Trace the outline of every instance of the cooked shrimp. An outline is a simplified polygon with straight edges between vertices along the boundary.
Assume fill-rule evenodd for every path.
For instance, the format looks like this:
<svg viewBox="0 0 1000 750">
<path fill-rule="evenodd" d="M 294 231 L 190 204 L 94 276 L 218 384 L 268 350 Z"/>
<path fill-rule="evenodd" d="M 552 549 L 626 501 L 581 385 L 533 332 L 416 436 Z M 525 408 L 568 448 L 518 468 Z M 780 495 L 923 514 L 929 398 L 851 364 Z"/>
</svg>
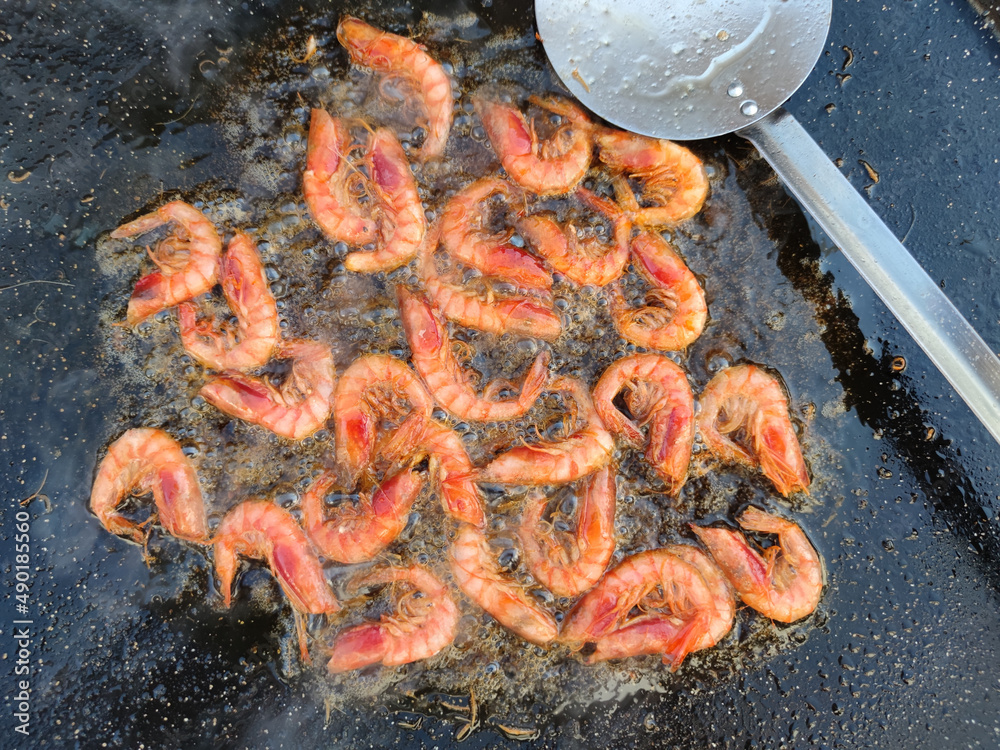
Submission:
<svg viewBox="0 0 1000 750">
<path fill-rule="evenodd" d="M 446 586 L 427 570 L 417 566 L 406 568 L 389 567 L 378 570 L 363 577 L 355 583 L 368 584 L 391 583 L 393 589 L 395 606 L 393 614 L 382 615 L 379 622 L 370 622 L 348 628 L 338 633 L 334 641 L 328 667 L 330 673 L 349 671 L 379 662 L 386 666 L 396 666 L 430 658 L 451 644 L 457 631 L 459 612 Z"/>
<path fill-rule="evenodd" d="M 715 375 L 705 388 L 699 399 L 701 408 L 697 420 L 697 427 L 709 450 L 723 462 L 734 462 L 761 469 L 784 497 L 799 490 L 807 492 L 810 480 L 795 431 L 790 420 L 787 399 L 780 383 L 758 366 L 746 364 L 726 368 Z"/>
<path fill-rule="evenodd" d="M 411 261 L 416 255 L 426 234 L 427 222 L 414 178 L 403 150 L 395 136 L 388 129 L 380 128 L 371 136 L 365 160 L 371 176 L 370 181 L 375 200 L 374 212 L 379 229 L 374 251 L 352 251 L 345 257 L 345 267 L 351 271 L 369 273 L 392 270 Z"/>
<path fill-rule="evenodd" d="M 573 481 L 596 471 L 610 463 L 614 447 L 614 439 L 606 429 L 594 407 L 585 385 L 575 378 L 564 377 L 553 380 L 547 390 L 564 392 L 572 398 L 585 421 L 584 426 L 562 441 L 520 445 L 500 455 L 479 472 L 478 481 L 508 484 L 559 484 Z"/>
<path fill-rule="evenodd" d="M 486 524 L 482 500 L 475 482 L 475 471 L 460 436 L 448 426 L 436 421 L 430 421 L 420 439 L 417 456 L 422 453 L 430 456 L 430 472 L 437 485 L 441 503 L 445 512 L 455 519 L 478 528 Z"/>
<path fill-rule="evenodd" d="M 211 322 L 196 320 L 197 308 L 193 303 L 182 303 L 178 308 L 181 341 L 186 351 L 204 365 L 217 370 L 247 370 L 264 365 L 270 358 L 281 337 L 276 304 L 264 274 L 264 269 L 253 242 L 247 234 L 239 233 L 230 242 L 221 263 L 221 283 L 223 294 L 237 320 L 237 331 L 225 324 L 219 332 Z"/>
<path fill-rule="evenodd" d="M 732 587 L 723 572 L 709 556 L 698 548 L 687 545 L 673 545 L 667 548 L 673 554 L 697 569 L 702 576 L 711 595 L 713 604 L 706 628 L 692 650 L 702 650 L 714 646 L 731 630 L 735 617 L 735 595 Z"/>
<path fill-rule="evenodd" d="M 639 553 L 628 558 L 607 573 L 601 581 L 577 603 L 564 621 L 560 641 L 578 649 L 586 643 L 594 643 L 597 649 L 585 658 L 588 663 L 645 654 L 661 653 L 664 661 L 676 669 L 687 655 L 699 648 L 710 628 L 715 604 L 712 594 L 699 570 L 675 555 L 667 548 Z"/>
<path fill-rule="evenodd" d="M 341 376 L 334 395 L 333 407 L 337 465 L 349 486 L 353 487 L 360 472 L 372 464 L 380 428 L 383 424 L 398 423 L 390 441 L 381 445 L 378 453 L 391 463 L 404 459 L 413 452 L 431 415 L 433 400 L 416 374 L 403 362 L 386 355 L 366 355 L 355 360 Z"/>
<path fill-rule="evenodd" d="M 700 336 L 707 318 L 707 308 L 703 289 L 695 276 L 662 236 L 651 232 L 642 232 L 633 239 L 631 248 L 636 267 L 653 286 L 647 295 L 647 306 L 631 310 L 617 285 L 609 287 L 610 312 L 617 329 L 624 339 L 643 347 L 668 351 L 684 349 Z"/>
<path fill-rule="evenodd" d="M 749 506 L 737 520 L 748 531 L 778 535 L 778 543 L 764 550 L 763 556 L 737 531 L 721 528 L 691 526 L 743 600 L 750 606 L 771 619 L 788 623 L 797 621 L 813 612 L 821 597 L 823 585 L 823 566 L 818 554 L 797 524 Z"/>
<path fill-rule="evenodd" d="M 425 243 L 420 253 L 419 271 L 429 298 L 445 318 L 463 326 L 500 335 L 507 333 L 535 337 L 553 342 L 561 333 L 562 327 L 561 321 L 551 307 L 526 297 L 494 298 L 491 293 L 485 298 L 457 283 L 450 281 L 438 271 L 434 253 L 437 242 Z"/>
<path fill-rule="evenodd" d="M 302 498 L 303 525 L 308 536 L 322 555 L 338 562 L 351 564 L 370 560 L 394 541 L 406 526 L 410 509 L 423 486 L 423 480 L 418 473 L 405 468 L 369 492 L 360 494 L 357 505 L 347 502 L 339 506 L 330 518 L 326 517 L 324 498 L 336 482 L 336 474 L 326 473 L 316 479 Z"/>
<path fill-rule="evenodd" d="M 559 631 L 554 617 L 538 603 L 524 587 L 502 572 L 491 551 L 487 539 L 482 532 L 469 525 L 462 525 L 451 549 L 451 568 L 457 585 L 474 602 L 497 620 L 500 624 L 531 643 L 546 646 L 556 639 Z"/>
<path fill-rule="evenodd" d="M 494 150 L 511 179 L 518 184 L 540 195 L 552 195 L 570 192 L 582 179 L 590 166 L 592 150 L 591 126 L 584 112 L 568 101 L 551 97 L 532 101 L 539 106 L 564 117 L 566 121 L 547 139 L 540 142 L 536 134 L 534 124 L 529 125 L 523 114 L 514 106 L 475 97 L 474 105 Z"/>
<path fill-rule="evenodd" d="M 355 64 L 371 69 L 383 76 L 383 80 L 397 84 L 401 82 L 408 88 L 409 104 L 422 112 L 420 125 L 426 129 L 427 134 L 420 151 L 420 158 L 425 161 L 443 155 L 452 121 L 454 102 L 450 80 L 440 63 L 427 54 L 423 46 L 409 39 L 382 31 L 354 17 L 343 16 L 338 26 L 337 36 Z"/>
<path fill-rule="evenodd" d="M 534 578 L 558 597 L 573 597 L 591 588 L 603 575 L 615 549 L 614 521 L 616 501 L 615 471 L 608 465 L 585 480 L 578 508 L 576 530 L 572 533 L 560 530 L 554 521 L 542 520 L 549 499 L 541 494 L 530 495 L 518 531 L 527 565 Z"/>
<path fill-rule="evenodd" d="M 96 474 L 91 493 L 90 507 L 102 524 L 113 534 L 126 537 L 144 545 L 148 533 L 143 524 L 137 524 L 115 511 L 127 495 L 152 493 L 159 523 L 171 536 L 190 541 L 204 541 L 208 534 L 206 513 L 196 472 L 177 443 L 165 431 L 149 428 L 134 428 L 127 431 L 111 445 Z"/>
<path fill-rule="evenodd" d="M 370 192 L 366 178 L 347 158 L 352 148 L 352 139 L 346 122 L 339 118 L 334 118 L 322 109 L 312 109 L 307 150 L 306 170 L 303 175 L 303 193 L 309 211 L 325 235 L 333 242 L 341 241 L 354 245 L 362 245 L 375 240 L 376 224 L 360 205 L 359 194 Z"/>
<path fill-rule="evenodd" d="M 305 534 L 291 514 L 286 510 L 266 500 L 249 500 L 241 503 L 227 513 L 213 538 L 216 569 L 220 579 L 225 606 L 230 607 L 232 586 L 240 557 L 266 561 L 295 611 L 307 614 L 333 614 L 341 608 L 326 579 L 322 567 Z"/>
<path fill-rule="evenodd" d="M 642 185 L 640 196 L 643 206 L 630 211 L 633 222 L 640 226 L 653 227 L 673 225 L 700 212 L 708 193 L 709 185 L 707 175 L 702 163 L 690 150 L 669 141 L 650 138 L 622 131 L 599 128 L 595 136 L 600 160 L 613 170 L 625 173 L 639 180 Z M 630 188 L 628 194 L 619 196 L 619 203 L 635 202 Z"/>
<path fill-rule="evenodd" d="M 486 200 L 498 195 L 507 201 L 521 192 L 504 180 L 493 178 L 484 178 L 465 187 L 448 202 L 441 217 L 441 241 L 448 254 L 457 261 L 477 269 L 489 276 L 503 277 L 521 286 L 546 290 L 551 288 L 552 278 L 539 260 L 510 242 L 513 231 L 509 229 L 494 233 L 490 231 L 489 218 L 483 205 Z"/>
<path fill-rule="evenodd" d="M 197 209 L 181 201 L 173 201 L 148 214 L 119 227 L 111 233 L 111 238 L 128 238 L 144 234 L 166 224 L 173 224 L 172 231 L 148 254 L 159 270 L 143 277 L 138 281 L 128 304 L 127 323 L 134 326 L 149 316 L 194 298 L 210 290 L 217 280 L 219 259 L 222 248 L 221 240 L 212 223 Z"/>
<path fill-rule="evenodd" d="M 536 253 L 546 259 L 554 269 L 576 284 L 584 285 L 605 286 L 620 277 L 628 261 L 631 223 L 622 211 L 612 202 L 604 199 L 583 188 L 578 188 L 575 193 L 588 207 L 605 215 L 614 224 L 613 241 L 609 246 L 596 237 L 581 239 L 572 223 L 561 226 L 552 218 L 542 215 L 533 215 L 520 220 L 517 225 L 518 230 Z"/>
<path fill-rule="evenodd" d="M 549 352 L 544 350 L 540 352 L 526 375 L 519 396 L 508 400 L 494 400 L 487 396 L 479 397 L 468 374 L 463 372 L 452 351 L 447 329 L 425 297 L 411 292 L 399 285 L 397 291 L 404 331 L 411 350 L 413 363 L 430 392 L 439 405 L 458 418 L 476 421 L 500 421 L 514 419 L 523 415 L 532 407 L 542 391 L 548 377 Z M 499 382 L 495 381 L 486 386 L 486 393 L 497 389 Z"/>
<path fill-rule="evenodd" d="M 292 360 L 291 371 L 281 386 L 277 388 L 265 380 L 231 372 L 211 377 L 199 392 L 202 397 L 225 413 L 262 426 L 283 437 L 299 441 L 322 428 L 330 414 L 335 380 L 333 358 L 329 346 L 315 341 L 294 340 L 285 342 L 278 348 L 278 358 Z"/>
<path fill-rule="evenodd" d="M 685 482 L 692 451 L 695 431 L 693 395 L 684 370 L 665 356 L 654 354 L 635 354 L 616 361 L 604 371 L 593 392 L 594 405 L 603 422 L 613 434 L 623 438 L 636 449 L 646 445 L 646 460 L 664 480 L 670 493 L 676 494 Z M 625 403 L 637 423 L 624 415 L 613 402 L 622 389 L 626 390 Z M 644 438 L 639 425 L 649 423 L 648 438 Z"/>
</svg>

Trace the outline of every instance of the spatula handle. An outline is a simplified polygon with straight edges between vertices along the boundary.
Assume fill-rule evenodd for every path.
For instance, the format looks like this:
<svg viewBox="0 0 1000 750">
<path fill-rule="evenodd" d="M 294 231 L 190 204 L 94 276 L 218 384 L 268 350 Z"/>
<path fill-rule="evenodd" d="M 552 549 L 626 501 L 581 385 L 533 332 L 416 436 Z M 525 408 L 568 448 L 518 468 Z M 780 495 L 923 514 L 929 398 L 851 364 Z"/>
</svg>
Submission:
<svg viewBox="0 0 1000 750">
<path fill-rule="evenodd" d="M 753 143 L 793 194 L 844 254 L 952 385 L 996 440 L 1000 443 L 1000 361 L 979 335 L 796 120 L 781 107 L 768 116 L 737 133 Z"/>
</svg>

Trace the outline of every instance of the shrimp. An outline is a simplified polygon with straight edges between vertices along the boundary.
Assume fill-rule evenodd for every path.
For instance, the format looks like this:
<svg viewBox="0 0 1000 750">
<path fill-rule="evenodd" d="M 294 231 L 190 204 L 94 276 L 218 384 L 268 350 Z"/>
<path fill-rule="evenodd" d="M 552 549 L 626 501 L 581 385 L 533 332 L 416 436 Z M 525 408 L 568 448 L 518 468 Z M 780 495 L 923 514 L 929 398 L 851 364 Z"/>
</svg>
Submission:
<svg viewBox="0 0 1000 750">
<path fill-rule="evenodd" d="M 326 579 L 322 567 L 305 534 L 290 512 L 266 500 L 246 500 L 227 513 L 213 538 L 215 562 L 226 607 L 231 605 L 232 586 L 240 557 L 266 561 L 295 611 L 307 614 L 333 614 L 340 610 L 340 605 Z"/>
<path fill-rule="evenodd" d="M 573 648 L 579 648 L 588 642 L 597 646 L 585 659 L 588 663 L 645 654 L 660 653 L 672 669 L 676 669 L 687 655 L 700 647 L 705 635 L 710 632 L 715 604 L 712 593 L 698 569 L 672 553 L 671 547 L 639 553 L 628 558 L 604 575 L 603 579 L 581 599 L 568 614 L 563 624 L 560 640 Z"/>
<path fill-rule="evenodd" d="M 262 264 L 252 240 L 247 234 L 239 233 L 230 242 L 222 262 L 221 286 L 226 300 L 237 319 L 237 332 L 224 325 L 220 333 L 210 322 L 196 322 L 197 308 L 193 303 L 182 303 L 178 308 L 181 340 L 186 351 L 204 365 L 217 370 L 247 370 L 264 365 L 270 358 L 280 338 L 278 315 L 275 300 L 269 289 Z"/>
<path fill-rule="evenodd" d="M 442 65 L 427 54 L 423 46 L 407 38 L 382 31 L 354 17 L 343 16 L 337 28 L 337 38 L 347 50 L 353 63 L 371 69 L 385 77 L 383 81 L 401 82 L 410 89 L 410 104 L 422 112 L 419 123 L 428 133 L 420 150 L 420 159 L 424 161 L 441 156 L 444 152 L 453 117 L 454 99 L 451 82 Z"/>
<path fill-rule="evenodd" d="M 437 240 L 424 244 L 419 257 L 419 272 L 428 296 L 444 317 L 463 326 L 499 335 L 507 333 L 535 337 L 552 342 L 561 334 L 562 326 L 560 319 L 551 307 L 525 297 L 496 299 L 491 293 L 485 298 L 448 279 L 438 271 L 434 255 Z"/>
<path fill-rule="evenodd" d="M 370 493 L 361 493 L 357 505 L 347 502 L 337 508 L 332 518 L 326 518 L 324 498 L 337 480 L 334 474 L 326 473 L 317 478 L 302 498 L 303 525 L 308 536 L 322 555 L 338 562 L 350 564 L 371 560 L 397 538 L 407 524 L 410 508 L 423 486 L 423 480 L 419 473 L 406 469 L 387 479 Z"/>
<path fill-rule="evenodd" d="M 345 266 L 349 271 L 369 273 L 392 270 L 411 261 L 416 255 L 425 235 L 427 223 L 415 180 L 399 141 L 389 130 L 380 127 L 371 137 L 365 160 L 371 176 L 370 183 L 375 199 L 374 213 L 378 218 L 378 234 L 375 251 L 351 251 L 345 258 Z"/>
<path fill-rule="evenodd" d="M 700 638 L 695 642 L 693 650 L 702 650 L 714 646 L 731 630 L 735 617 L 735 596 L 733 588 L 718 565 L 705 553 L 696 547 L 687 545 L 671 545 L 668 549 L 674 555 L 696 568 L 704 580 L 711 595 L 713 604 L 709 614 L 708 623 Z"/>
<path fill-rule="evenodd" d="M 645 227 L 653 227 L 673 225 L 693 216 L 701 210 L 708 193 L 709 185 L 706 171 L 701 161 L 690 150 L 669 141 L 651 138 L 626 132 L 601 128 L 594 135 L 600 160 L 614 171 L 623 172 L 638 179 L 642 186 L 640 197 L 645 206 L 637 206 L 630 212 L 633 223 Z M 627 187 L 628 192 L 619 194 L 619 203 L 636 202 L 631 190 Z"/>
<path fill-rule="evenodd" d="M 701 408 L 697 421 L 697 427 L 709 450 L 723 462 L 734 462 L 761 469 L 784 497 L 799 490 L 807 492 L 810 480 L 795 431 L 790 420 L 787 399 L 779 381 L 757 366 L 745 364 L 722 369 L 706 386 L 699 399 Z"/>
<path fill-rule="evenodd" d="M 489 219 L 482 205 L 490 197 L 498 195 L 507 200 L 521 192 L 502 179 L 484 178 L 464 188 L 449 201 L 441 217 L 441 240 L 448 254 L 457 261 L 477 269 L 486 275 L 503 277 L 521 286 L 545 290 L 551 289 L 552 278 L 540 261 L 524 250 L 510 243 L 513 232 L 509 229 L 496 233 L 489 232 Z"/>
<path fill-rule="evenodd" d="M 628 261 L 631 224 L 627 217 L 613 202 L 605 200 L 583 188 L 578 188 L 575 193 L 588 207 L 606 215 L 613 224 L 613 240 L 610 246 L 602 242 L 596 237 L 580 238 L 573 224 L 568 224 L 563 227 L 551 218 L 543 215 L 533 215 L 519 221 L 517 227 L 534 251 L 547 260 L 554 269 L 576 284 L 583 285 L 605 286 L 620 277 Z"/>
<path fill-rule="evenodd" d="M 359 474 L 372 463 L 381 422 L 400 421 L 388 443 L 379 446 L 378 455 L 384 456 L 389 463 L 401 460 L 413 452 L 432 413 L 433 400 L 417 376 L 404 362 L 385 355 L 366 355 L 355 360 L 341 376 L 334 395 L 333 406 L 337 465 L 350 486 L 354 486 Z"/>
<path fill-rule="evenodd" d="M 438 404 L 458 418 L 476 421 L 500 421 L 514 419 L 523 415 L 532 407 L 542 391 L 548 377 L 549 351 L 540 352 L 525 377 L 520 394 L 515 398 L 508 400 L 493 400 L 488 396 L 478 397 L 469 377 L 461 368 L 452 351 L 447 329 L 425 297 L 410 292 L 400 285 L 397 291 L 404 331 L 411 350 L 413 363 Z M 485 388 L 487 394 L 497 389 L 501 381 L 494 381 Z"/>
<path fill-rule="evenodd" d="M 210 290 L 217 281 L 219 260 L 222 248 L 221 240 L 212 223 L 197 209 L 181 201 L 174 201 L 164 205 L 154 212 L 122 225 L 111 233 L 112 238 L 128 238 L 144 234 L 166 224 L 173 224 L 172 231 L 152 250 L 147 251 L 159 270 L 143 277 L 138 281 L 128 304 L 127 321 L 129 325 L 136 325 L 149 316 L 194 298 Z"/>
<path fill-rule="evenodd" d="M 332 674 L 358 669 L 379 662 L 385 666 L 396 666 L 430 658 L 452 643 L 458 629 L 459 611 L 446 586 L 427 570 L 417 565 L 406 568 L 390 567 L 375 571 L 354 582 L 355 585 L 390 583 L 393 587 L 395 606 L 393 614 L 382 615 L 379 622 L 370 622 L 347 628 L 336 635 L 327 669 Z"/>
<path fill-rule="evenodd" d="M 636 449 L 646 445 L 646 460 L 665 481 L 669 494 L 677 494 L 685 482 L 692 451 L 695 432 L 693 395 L 684 371 L 667 357 L 655 354 L 635 354 L 616 361 L 604 371 L 593 392 L 594 406 L 604 423 L 612 433 L 623 438 Z M 648 438 L 644 438 L 638 424 L 624 415 L 613 402 L 622 389 L 626 390 L 625 402 L 633 417 L 641 423 L 650 423 Z"/>
<path fill-rule="evenodd" d="M 632 241 L 632 253 L 636 266 L 653 287 L 647 295 L 647 306 L 631 310 L 617 285 L 609 287 L 610 312 L 617 329 L 623 338 L 642 347 L 667 351 L 684 349 L 696 340 L 703 330 L 707 319 L 707 308 L 703 289 L 695 276 L 662 236 L 651 232 L 641 232 Z"/>
<path fill-rule="evenodd" d="M 205 540 L 208 535 L 206 514 L 197 475 L 178 444 L 165 431 L 149 428 L 134 428 L 127 431 L 111 445 L 97 472 L 91 491 L 90 507 L 102 524 L 113 534 L 125 537 L 144 545 L 149 531 L 115 511 L 126 495 L 152 493 L 158 521 L 167 532 L 180 539 L 197 542 Z"/>
<path fill-rule="evenodd" d="M 513 106 L 476 97 L 473 101 L 487 135 L 501 163 L 513 181 L 539 195 L 551 195 L 568 193 L 581 181 L 590 166 L 592 151 L 591 125 L 582 110 L 567 101 L 551 97 L 532 100 L 537 106 L 563 116 L 566 121 L 545 141 L 539 142 L 533 123 L 529 125 L 523 114 Z"/>
<path fill-rule="evenodd" d="M 429 455 L 430 461 L 430 472 L 437 485 L 441 504 L 446 513 L 457 520 L 478 528 L 486 524 L 482 500 L 475 482 L 475 471 L 460 436 L 448 426 L 436 421 L 430 421 L 420 439 L 417 454 Z"/>
<path fill-rule="evenodd" d="M 586 480 L 579 503 L 577 527 L 573 534 L 560 530 L 554 521 L 543 521 L 543 515 L 549 499 L 539 494 L 530 497 L 518 530 L 526 562 L 533 577 L 558 597 L 573 597 L 591 588 L 603 575 L 615 549 L 614 521 L 616 501 L 615 471 L 608 465 Z"/>
<path fill-rule="evenodd" d="M 313 109 L 311 113 L 307 152 L 306 169 L 303 175 L 303 192 L 308 209 L 326 237 L 334 242 L 341 241 L 354 245 L 362 245 L 372 241 L 376 235 L 376 222 L 365 214 L 358 200 L 359 186 L 362 192 L 368 192 L 366 177 L 346 159 L 352 148 L 351 135 L 344 120 L 333 117 L 323 109 Z"/>
<path fill-rule="evenodd" d="M 294 340 L 285 342 L 278 348 L 278 358 L 292 360 L 291 371 L 279 389 L 264 380 L 230 372 L 211 377 L 199 392 L 201 396 L 225 413 L 264 427 L 281 436 L 294 440 L 301 440 L 322 428 L 330 414 L 335 381 L 333 358 L 329 346 L 315 341 Z"/>
<path fill-rule="evenodd" d="M 692 524 L 691 528 L 705 545 L 741 598 L 750 606 L 770 619 L 790 623 L 805 617 L 814 611 L 821 597 L 824 577 L 822 562 L 803 531 L 797 524 L 749 506 L 737 520 L 748 531 L 778 535 L 778 544 L 767 548 L 762 557 L 740 532 L 723 528 L 699 527 Z"/>
<path fill-rule="evenodd" d="M 562 441 L 522 445 L 511 449 L 500 455 L 478 473 L 478 481 L 506 484 L 560 484 L 570 482 L 597 471 L 610 463 L 614 448 L 614 439 L 606 429 L 594 407 L 585 385 L 575 378 L 561 377 L 551 383 L 549 390 L 567 392 L 583 413 L 584 426 Z"/>
<path fill-rule="evenodd" d="M 522 585 L 503 574 L 490 549 L 488 540 L 482 532 L 469 525 L 462 525 L 451 548 L 451 569 L 457 585 L 476 604 L 496 619 L 500 624 L 531 643 L 547 647 L 558 636 L 558 627 L 552 614 L 543 608 Z"/>
</svg>

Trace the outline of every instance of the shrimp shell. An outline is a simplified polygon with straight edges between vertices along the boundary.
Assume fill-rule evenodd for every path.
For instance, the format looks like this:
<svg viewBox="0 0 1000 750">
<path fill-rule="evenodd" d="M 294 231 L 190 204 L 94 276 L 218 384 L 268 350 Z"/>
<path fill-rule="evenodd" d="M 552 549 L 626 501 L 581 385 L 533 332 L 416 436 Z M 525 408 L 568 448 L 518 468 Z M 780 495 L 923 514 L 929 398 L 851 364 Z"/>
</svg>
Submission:
<svg viewBox="0 0 1000 750">
<path fill-rule="evenodd" d="M 671 494 L 678 494 L 686 479 L 695 435 L 694 398 L 684 370 L 665 356 L 650 353 L 631 355 L 615 362 L 603 372 L 593 392 L 594 406 L 604 423 L 612 433 L 622 437 L 634 447 L 646 446 L 646 460 L 664 480 Z M 650 424 L 648 438 L 644 437 L 637 424 L 625 416 L 613 402 L 622 389 L 628 389 L 628 406 L 637 419 Z"/>
<path fill-rule="evenodd" d="M 603 575 L 615 549 L 614 521 L 616 502 L 615 471 L 609 466 L 600 470 L 585 481 L 577 514 L 576 530 L 572 534 L 558 531 L 551 522 L 542 521 L 549 499 L 540 493 L 529 495 L 518 531 L 527 565 L 533 576 L 552 593 L 560 597 L 573 597 L 591 588 Z"/>
<path fill-rule="evenodd" d="M 112 238 L 128 238 L 144 234 L 166 224 L 174 223 L 172 230 L 149 254 L 159 270 L 143 277 L 138 281 L 128 304 L 127 321 L 129 325 L 136 325 L 149 316 L 194 298 L 210 290 L 217 280 L 218 264 L 222 249 L 221 239 L 212 223 L 197 209 L 181 201 L 173 201 L 146 215 L 120 226 L 110 234 Z"/>
<path fill-rule="evenodd" d="M 346 49 L 355 64 L 369 68 L 386 77 L 405 80 L 412 88 L 418 104 L 424 115 L 427 135 L 420 150 L 420 159 L 424 161 L 441 156 L 444 152 L 452 121 L 454 102 L 450 80 L 443 67 L 425 51 L 425 47 L 407 38 L 382 31 L 357 18 L 345 15 L 341 18 L 337 30 L 337 38 Z"/>
<path fill-rule="evenodd" d="M 365 623 L 344 629 L 335 637 L 327 670 L 332 674 L 358 669 L 379 662 L 388 667 L 406 664 L 432 657 L 452 643 L 458 630 L 459 612 L 447 587 L 428 571 L 418 566 L 406 568 L 390 567 L 381 569 L 362 577 L 359 582 L 366 584 L 389 583 L 393 585 L 396 605 L 393 614 L 382 615 L 378 622 Z M 410 587 L 411 591 L 400 594 L 399 585 Z"/>
<path fill-rule="evenodd" d="M 463 523 L 451 548 L 451 569 L 458 587 L 479 606 L 495 618 L 500 624 L 531 643 L 545 646 L 556 640 L 558 629 L 554 617 L 546 610 L 519 584 L 503 575 L 493 557 L 485 536 L 472 526 Z"/>
<path fill-rule="evenodd" d="M 798 524 L 749 506 L 737 520 L 745 530 L 778 535 L 778 544 L 767 548 L 762 555 L 736 530 L 690 525 L 742 599 L 750 606 L 772 620 L 789 623 L 802 619 L 814 611 L 822 595 L 824 575 L 822 561 Z"/>
<path fill-rule="evenodd" d="M 265 277 L 263 265 L 251 238 L 240 232 L 230 242 L 221 263 L 222 268 L 221 283 L 224 296 L 237 320 L 237 332 L 224 325 L 220 332 L 211 322 L 197 322 L 197 307 L 191 303 L 182 303 L 178 308 L 182 344 L 188 353 L 207 367 L 218 370 L 246 370 L 264 365 L 270 358 L 280 339 L 280 331 L 276 304 Z"/>
<path fill-rule="evenodd" d="M 430 392 L 441 406 L 456 417 L 476 421 L 500 421 L 514 419 L 523 415 L 533 406 L 543 389 L 548 377 L 549 352 L 544 350 L 539 353 L 525 377 L 520 394 L 512 399 L 500 401 L 478 396 L 468 375 L 462 370 L 451 349 L 451 343 L 445 326 L 426 299 L 399 286 L 397 293 L 405 335 L 410 346 L 413 362 Z"/>
<path fill-rule="evenodd" d="M 810 480 L 795 430 L 790 419 L 787 399 L 780 382 L 760 368 L 749 363 L 720 370 L 706 386 L 699 398 L 701 409 L 697 419 L 697 427 L 709 450 L 724 462 L 733 462 L 760 468 L 783 496 L 800 490 L 807 493 Z M 746 434 L 749 446 L 745 447 L 728 435 Z"/>
<path fill-rule="evenodd" d="M 112 443 L 96 474 L 90 496 L 90 508 L 109 532 L 143 544 L 148 534 L 142 527 L 117 513 L 116 509 L 127 495 L 152 493 L 159 523 L 170 535 L 189 541 L 202 542 L 209 535 L 206 514 L 197 474 L 175 440 L 162 430 L 149 428 L 134 428 L 127 431 Z"/>
</svg>

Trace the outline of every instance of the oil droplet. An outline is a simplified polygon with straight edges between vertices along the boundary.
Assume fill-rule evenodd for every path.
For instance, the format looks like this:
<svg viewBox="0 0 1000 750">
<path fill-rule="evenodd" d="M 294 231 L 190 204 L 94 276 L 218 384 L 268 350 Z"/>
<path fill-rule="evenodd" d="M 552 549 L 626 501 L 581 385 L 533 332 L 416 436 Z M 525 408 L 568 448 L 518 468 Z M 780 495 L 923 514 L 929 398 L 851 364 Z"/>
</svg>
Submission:
<svg viewBox="0 0 1000 750">
<path fill-rule="evenodd" d="M 756 115 L 759 110 L 757 103 L 752 100 L 747 100 L 742 103 L 740 107 L 740 112 L 744 115 L 749 117 Z"/>
<path fill-rule="evenodd" d="M 717 32 L 716 37 L 719 41 L 723 41 L 723 42 L 728 40 L 730 35 L 728 31 L 724 29 L 721 29 Z"/>
<path fill-rule="evenodd" d="M 891 365 L 893 371 L 898 372 L 902 372 L 905 368 L 907 363 L 904 357 L 898 356 L 893 359 Z"/>
<path fill-rule="evenodd" d="M 727 90 L 727 94 L 731 97 L 736 98 L 743 96 L 744 90 L 743 86 L 739 81 L 731 83 Z"/>
</svg>

